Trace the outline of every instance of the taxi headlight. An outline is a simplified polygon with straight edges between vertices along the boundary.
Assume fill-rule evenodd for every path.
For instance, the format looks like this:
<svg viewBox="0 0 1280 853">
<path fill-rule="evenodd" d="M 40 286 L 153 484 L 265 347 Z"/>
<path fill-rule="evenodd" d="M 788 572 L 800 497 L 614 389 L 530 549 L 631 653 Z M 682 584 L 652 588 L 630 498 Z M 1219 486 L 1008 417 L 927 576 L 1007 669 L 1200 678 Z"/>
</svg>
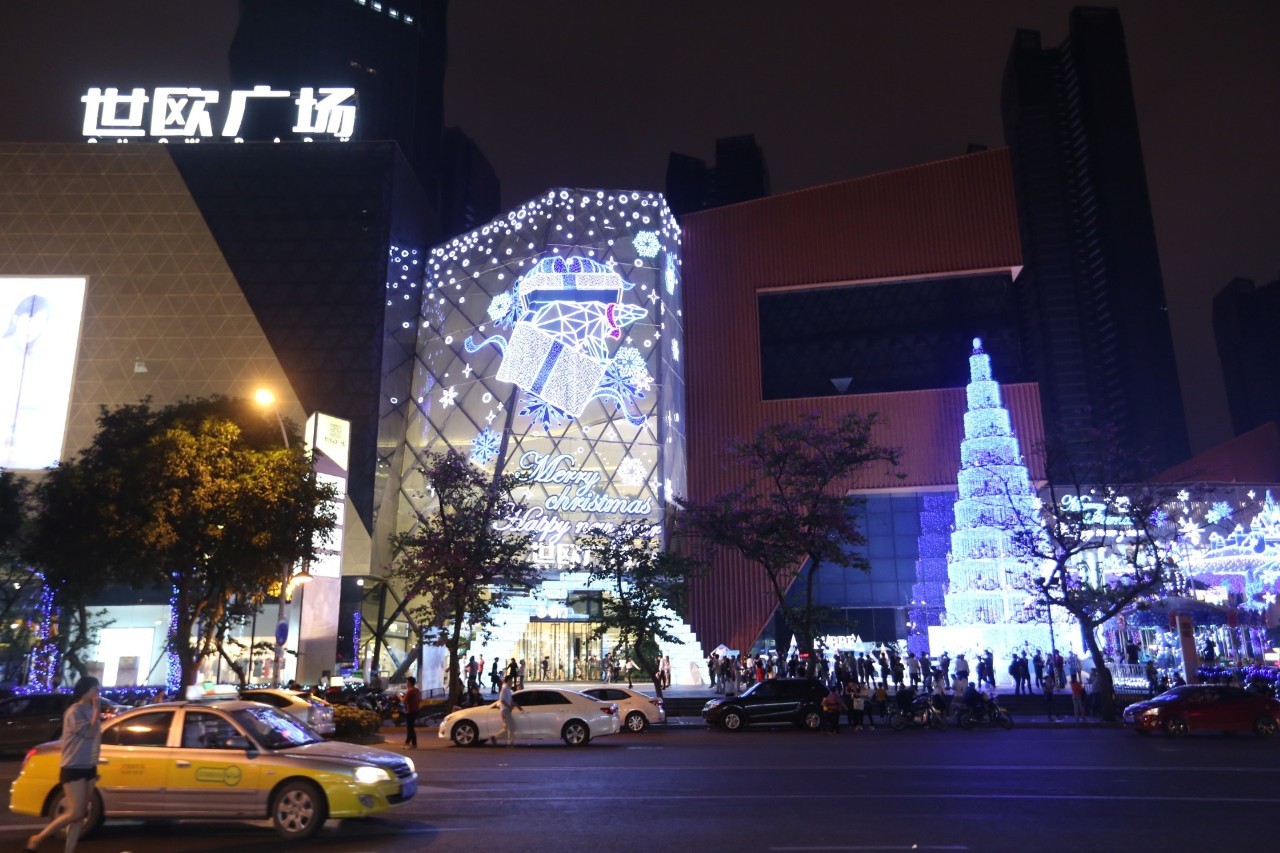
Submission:
<svg viewBox="0 0 1280 853">
<path fill-rule="evenodd" d="M 382 768 L 370 766 L 360 766 L 354 772 L 354 778 L 358 783 L 367 784 L 373 784 L 390 781 L 392 778 L 389 772 Z"/>
<path fill-rule="evenodd" d="M 404 760 L 405 760 L 408 766 L 409 770 L 411 774 L 416 773 L 416 766 L 412 759 L 406 756 Z"/>
</svg>

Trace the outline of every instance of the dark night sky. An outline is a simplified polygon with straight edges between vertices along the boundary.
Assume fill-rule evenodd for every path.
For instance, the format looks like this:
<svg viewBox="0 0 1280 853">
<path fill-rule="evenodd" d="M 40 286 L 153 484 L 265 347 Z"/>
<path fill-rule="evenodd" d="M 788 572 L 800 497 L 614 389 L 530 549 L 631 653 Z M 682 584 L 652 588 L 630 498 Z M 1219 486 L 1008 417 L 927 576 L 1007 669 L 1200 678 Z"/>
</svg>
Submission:
<svg viewBox="0 0 1280 853">
<path fill-rule="evenodd" d="M 669 150 L 710 158 L 715 137 L 755 132 L 767 155 L 776 193 L 961 154 L 969 142 L 1001 145 L 1000 90 L 1002 71 L 1015 28 L 1040 29 L 1045 46 L 1057 46 L 1065 35 L 1070 2 L 764 2 L 760 0 L 653 0 L 625 3 L 590 0 L 456 0 L 451 4 L 445 120 L 461 126 L 482 146 L 503 181 L 505 203 L 519 202 L 553 185 L 662 189 Z M 1126 32 L 1156 227 L 1193 447 L 1199 450 L 1231 435 L 1210 321 L 1211 295 L 1235 275 L 1271 282 L 1280 270 L 1280 2 L 1207 3 L 1170 0 L 1118 0 Z M 174 3 L 163 0 L 54 0 L 31 4 L 6 0 L 0 23 L 0 140 L 77 140 L 82 93 L 91 85 L 226 84 L 226 51 L 237 19 L 235 0 Z"/>
</svg>

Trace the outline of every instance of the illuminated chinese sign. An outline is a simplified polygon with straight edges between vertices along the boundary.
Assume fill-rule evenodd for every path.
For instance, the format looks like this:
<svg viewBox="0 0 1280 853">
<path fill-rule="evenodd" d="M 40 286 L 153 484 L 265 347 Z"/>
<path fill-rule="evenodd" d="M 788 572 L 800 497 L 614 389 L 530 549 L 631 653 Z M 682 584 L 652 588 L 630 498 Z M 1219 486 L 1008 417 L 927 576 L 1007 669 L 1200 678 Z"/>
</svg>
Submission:
<svg viewBox="0 0 1280 853">
<path fill-rule="evenodd" d="M 188 87 L 157 87 L 149 91 L 145 89 L 91 88 L 81 99 L 84 105 L 83 135 L 91 140 L 106 139 L 125 141 L 150 137 L 160 141 L 180 137 L 189 142 L 209 138 L 239 139 L 246 112 L 255 103 L 291 100 L 296 109 L 296 119 L 291 129 L 309 141 L 316 135 L 346 141 L 354 134 L 356 114 L 356 89 L 347 87 L 303 87 L 297 93 L 259 85 L 251 88 L 231 91 L 224 103 L 220 91 Z"/>
</svg>

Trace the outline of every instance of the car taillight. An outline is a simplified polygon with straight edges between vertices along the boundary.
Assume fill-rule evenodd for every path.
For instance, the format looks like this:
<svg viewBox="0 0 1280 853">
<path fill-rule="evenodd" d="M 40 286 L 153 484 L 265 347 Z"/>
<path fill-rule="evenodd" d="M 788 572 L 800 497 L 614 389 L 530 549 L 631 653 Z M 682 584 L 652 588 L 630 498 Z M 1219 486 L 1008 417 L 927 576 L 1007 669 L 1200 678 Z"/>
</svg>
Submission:
<svg viewBox="0 0 1280 853">
<path fill-rule="evenodd" d="M 605 713 L 611 715 L 616 715 L 617 711 L 617 705 L 611 705 L 609 706 L 601 706 L 601 710 Z"/>
<path fill-rule="evenodd" d="M 25 770 L 26 765 L 37 752 L 37 748 L 31 748 L 26 754 L 23 760 L 22 769 Z"/>
<path fill-rule="evenodd" d="M 663 706 L 663 701 L 661 698 L 650 699 L 650 703 L 660 708 L 664 707 Z"/>
</svg>

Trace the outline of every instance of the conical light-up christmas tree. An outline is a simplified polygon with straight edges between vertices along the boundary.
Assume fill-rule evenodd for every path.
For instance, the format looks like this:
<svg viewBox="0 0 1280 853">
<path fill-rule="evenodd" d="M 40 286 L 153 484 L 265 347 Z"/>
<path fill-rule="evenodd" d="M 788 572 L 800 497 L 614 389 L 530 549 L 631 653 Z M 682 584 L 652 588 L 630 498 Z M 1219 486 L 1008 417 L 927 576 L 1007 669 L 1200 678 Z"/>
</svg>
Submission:
<svg viewBox="0 0 1280 853">
<path fill-rule="evenodd" d="M 1014 555 L 1012 543 L 1016 530 L 1036 517 L 1036 498 L 1007 410 L 1002 404 L 999 383 L 992 379 L 990 356 L 983 351 L 980 339 L 975 339 L 969 360 L 970 372 L 958 484 L 942 625 L 929 627 L 929 646 L 935 655 L 946 649 L 953 655 L 990 649 L 998 655 L 1030 648 L 1051 649 L 1049 620 L 1034 607 L 1022 579 L 1040 571 L 1037 563 Z M 1055 612 L 1054 638 L 1062 650 L 1076 645 Z"/>
</svg>

